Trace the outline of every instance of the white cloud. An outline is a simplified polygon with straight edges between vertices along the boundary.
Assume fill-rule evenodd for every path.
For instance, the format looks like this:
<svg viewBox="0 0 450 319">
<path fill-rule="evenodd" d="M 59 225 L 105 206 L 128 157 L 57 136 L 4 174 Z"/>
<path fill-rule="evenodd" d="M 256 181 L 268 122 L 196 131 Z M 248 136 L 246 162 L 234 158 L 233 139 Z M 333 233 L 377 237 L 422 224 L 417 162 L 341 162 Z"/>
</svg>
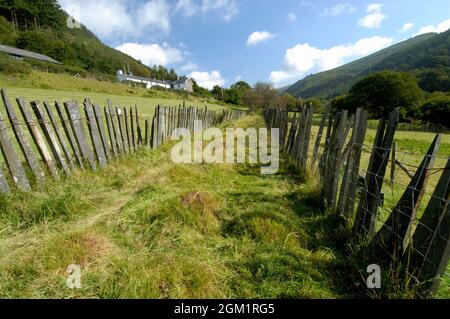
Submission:
<svg viewBox="0 0 450 319">
<path fill-rule="evenodd" d="M 206 88 L 210 90 L 216 85 L 222 86 L 225 81 L 222 77 L 219 71 L 215 70 L 214 70 L 210 72 L 202 72 L 198 71 L 192 72 L 189 76 L 193 78 L 197 82 L 199 86 Z"/>
<path fill-rule="evenodd" d="M 383 4 L 377 3 L 373 3 L 369 5 L 368 5 L 366 9 L 367 15 L 363 18 L 358 21 L 358 24 L 366 28 L 380 28 L 381 26 L 382 21 L 386 19 L 387 17 L 386 15 L 381 12 L 381 7 L 382 9 Z"/>
<path fill-rule="evenodd" d="M 133 6 L 129 6 L 127 0 L 98 0 L 94 1 L 86 0 L 57 0 L 62 8 L 68 11 L 77 11 L 76 18 L 90 29 L 101 38 L 118 39 L 132 36 L 137 37 L 142 35 L 143 31 L 153 31 L 162 32 L 166 35 L 170 30 L 170 7 L 166 0 L 150 0 Z"/>
<path fill-rule="evenodd" d="M 411 29 L 415 26 L 415 24 L 411 22 L 407 22 L 409 23 L 405 23 L 400 30 L 400 32 L 405 32 Z"/>
<path fill-rule="evenodd" d="M 224 20 L 228 21 L 235 17 L 239 12 L 238 6 L 235 0 L 178 0 L 175 9 L 178 12 L 180 12 L 186 16 L 191 16 L 199 14 L 207 14 L 211 12 L 219 12 Z"/>
<path fill-rule="evenodd" d="M 149 44 L 129 43 L 125 43 L 115 48 L 118 50 L 133 57 L 134 58 L 139 60 L 143 63 L 150 66 L 157 65 L 161 65 L 165 66 L 183 61 L 184 57 L 181 51 L 168 45 L 169 44 L 165 43 L 161 46 L 158 44 Z"/>
<path fill-rule="evenodd" d="M 237 77 L 236 75 L 235 82 L 238 82 L 242 80 L 243 79 L 242 75 L 238 75 Z"/>
<path fill-rule="evenodd" d="M 297 17 L 295 13 L 292 12 L 288 14 L 287 18 L 289 22 L 295 22 L 297 19 Z"/>
<path fill-rule="evenodd" d="M 450 19 L 447 19 L 438 24 L 437 26 L 429 25 L 421 28 L 418 33 L 417 33 L 413 36 L 416 36 L 427 33 L 433 33 L 431 32 L 437 33 L 441 33 L 446 31 L 450 29 Z"/>
<path fill-rule="evenodd" d="M 198 69 L 198 64 L 191 62 L 189 62 L 187 63 L 180 68 L 180 71 L 184 73 L 185 72 L 190 72 L 195 70 Z"/>
<path fill-rule="evenodd" d="M 139 11 L 139 15 L 137 19 L 135 19 L 141 27 L 158 26 L 163 32 L 167 34 L 170 30 L 170 7 L 165 0 L 155 0 L 153 1 L 148 1 Z"/>
<path fill-rule="evenodd" d="M 185 16 L 192 16 L 196 14 L 198 12 L 199 8 L 197 4 L 192 0 L 178 0 L 178 1 L 175 8 L 176 11 L 182 11 Z"/>
<path fill-rule="evenodd" d="M 356 9 L 357 8 L 347 2 L 345 3 L 341 3 L 336 5 L 332 7 L 326 8 L 325 9 L 321 14 L 321 15 L 336 16 L 347 13 L 351 13 L 355 11 Z"/>
<path fill-rule="evenodd" d="M 379 36 L 375 36 L 370 38 L 364 38 L 354 43 L 336 46 L 328 49 L 319 49 L 308 44 L 300 44 L 287 50 L 285 54 L 284 69 L 271 72 L 270 80 L 278 86 L 285 83 L 289 80 L 302 77 L 309 73 L 329 70 L 344 64 L 349 59 L 353 59 L 365 56 L 384 48 L 392 43 L 393 39 Z"/>
<path fill-rule="evenodd" d="M 251 33 L 248 38 L 247 41 L 247 46 L 254 46 L 262 42 L 270 40 L 274 38 L 275 36 L 275 34 L 265 31 L 256 31 L 252 33 Z"/>
</svg>

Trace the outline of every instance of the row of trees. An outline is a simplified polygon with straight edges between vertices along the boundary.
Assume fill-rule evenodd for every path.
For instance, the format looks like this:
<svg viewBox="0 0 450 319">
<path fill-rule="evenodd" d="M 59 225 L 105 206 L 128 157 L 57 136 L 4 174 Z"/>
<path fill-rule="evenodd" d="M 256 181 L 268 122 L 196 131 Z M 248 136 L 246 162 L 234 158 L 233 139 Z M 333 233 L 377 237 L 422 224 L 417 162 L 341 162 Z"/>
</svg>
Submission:
<svg viewBox="0 0 450 319">
<path fill-rule="evenodd" d="M 213 87 L 213 89 L 209 91 L 207 89 L 200 87 L 194 80 L 194 93 L 204 97 L 211 97 L 229 104 L 238 105 L 243 105 L 248 106 L 254 109 L 261 109 L 265 107 L 278 107 L 283 108 L 296 109 L 305 103 L 305 102 L 314 104 L 317 109 L 321 111 L 322 105 L 320 100 L 313 98 L 306 101 L 296 98 L 290 94 L 286 93 L 281 94 L 272 84 L 263 82 L 256 83 L 253 87 L 244 81 L 240 81 L 230 86 L 230 88 L 224 88 L 217 85 Z"/>
<path fill-rule="evenodd" d="M 370 75 L 356 83 L 351 89 L 348 94 L 337 97 L 331 103 L 334 110 L 345 109 L 352 111 L 359 107 L 362 107 L 369 111 L 371 118 L 380 118 L 399 106 L 400 110 L 401 121 L 411 121 L 422 120 L 427 121 L 447 127 L 450 127 L 450 93 L 441 92 L 429 93 L 422 90 L 419 86 L 416 77 L 408 73 L 391 71 L 384 71 Z"/>
</svg>

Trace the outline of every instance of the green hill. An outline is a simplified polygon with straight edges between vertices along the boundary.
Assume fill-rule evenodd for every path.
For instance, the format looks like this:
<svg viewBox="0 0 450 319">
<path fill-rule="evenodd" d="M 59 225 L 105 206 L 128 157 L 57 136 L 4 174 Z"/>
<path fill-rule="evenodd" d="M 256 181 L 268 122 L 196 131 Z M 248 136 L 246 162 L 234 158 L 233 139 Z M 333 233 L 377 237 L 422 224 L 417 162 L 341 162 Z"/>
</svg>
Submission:
<svg viewBox="0 0 450 319">
<path fill-rule="evenodd" d="M 324 99 L 329 99 L 344 93 L 348 91 L 355 82 L 369 74 L 384 70 L 390 70 L 405 71 L 413 74 L 418 78 L 421 88 L 429 92 L 450 90 L 450 31 L 440 34 L 432 33 L 421 35 L 397 44 L 366 57 L 334 69 L 309 76 L 297 82 L 291 86 L 285 91 L 297 97 L 307 98 L 315 96 Z"/>
<path fill-rule="evenodd" d="M 33 61 L 27 61 L 38 67 L 50 68 L 56 71 L 73 72 L 83 74 L 88 73 L 97 75 L 113 77 L 118 69 L 123 69 L 126 62 L 133 74 L 160 79 L 176 79 L 177 75 L 174 70 L 168 70 L 160 65 L 150 68 L 129 56 L 105 45 L 89 30 L 83 25 L 79 28 L 67 28 L 67 13 L 61 9 L 56 0 L 36 0 L 32 1 L 12 0 L 0 0 L 0 43 L 44 54 L 65 64 L 61 67 L 53 65 L 43 65 L 39 62 Z"/>
</svg>

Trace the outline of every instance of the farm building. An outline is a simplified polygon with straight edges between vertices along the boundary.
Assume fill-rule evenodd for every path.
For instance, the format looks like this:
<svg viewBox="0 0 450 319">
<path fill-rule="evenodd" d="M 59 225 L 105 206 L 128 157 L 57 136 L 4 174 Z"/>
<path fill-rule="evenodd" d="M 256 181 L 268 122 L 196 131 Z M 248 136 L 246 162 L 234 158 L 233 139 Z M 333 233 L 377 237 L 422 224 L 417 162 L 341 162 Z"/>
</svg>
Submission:
<svg viewBox="0 0 450 319">
<path fill-rule="evenodd" d="M 25 58 L 29 58 L 38 60 L 46 62 L 58 64 L 62 64 L 62 63 L 56 60 L 45 55 L 29 51 L 16 48 L 0 44 L 0 51 L 1 53 L 5 53 L 9 55 L 20 59 Z"/>
<path fill-rule="evenodd" d="M 180 77 L 179 79 L 175 80 L 164 81 L 137 76 L 130 74 L 126 74 L 121 70 L 117 70 L 117 80 L 120 82 L 131 82 L 141 84 L 148 89 L 155 87 L 159 87 L 167 89 L 181 90 L 186 91 L 192 93 L 193 91 L 193 82 L 190 78 L 186 77 Z"/>
</svg>

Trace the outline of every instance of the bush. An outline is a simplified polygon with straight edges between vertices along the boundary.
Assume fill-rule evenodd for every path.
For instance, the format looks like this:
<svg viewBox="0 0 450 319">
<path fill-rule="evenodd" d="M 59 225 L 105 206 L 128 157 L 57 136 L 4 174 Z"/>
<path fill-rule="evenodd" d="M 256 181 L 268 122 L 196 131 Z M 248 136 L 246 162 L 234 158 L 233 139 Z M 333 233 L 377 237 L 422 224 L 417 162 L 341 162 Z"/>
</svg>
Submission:
<svg viewBox="0 0 450 319">
<path fill-rule="evenodd" d="M 419 87 L 416 78 L 409 74 L 402 72 L 384 71 L 378 73 L 372 74 L 356 83 L 350 91 L 350 95 L 347 102 L 354 107 L 362 107 L 368 110 L 371 116 L 375 118 L 379 118 L 383 117 L 399 106 L 401 119 L 405 119 L 408 117 L 414 117 L 423 97 L 423 92 Z"/>
<path fill-rule="evenodd" d="M 1 56 L 0 59 L 0 72 L 9 75 L 26 74 L 30 74 L 32 70 L 31 66 L 27 62 L 19 60 L 16 59 L 8 56 Z"/>
<path fill-rule="evenodd" d="M 427 121 L 450 128 L 450 95 L 442 93 L 435 93 L 428 98 L 425 102 L 420 109 L 422 115 L 421 118 L 426 121 Z"/>
</svg>

